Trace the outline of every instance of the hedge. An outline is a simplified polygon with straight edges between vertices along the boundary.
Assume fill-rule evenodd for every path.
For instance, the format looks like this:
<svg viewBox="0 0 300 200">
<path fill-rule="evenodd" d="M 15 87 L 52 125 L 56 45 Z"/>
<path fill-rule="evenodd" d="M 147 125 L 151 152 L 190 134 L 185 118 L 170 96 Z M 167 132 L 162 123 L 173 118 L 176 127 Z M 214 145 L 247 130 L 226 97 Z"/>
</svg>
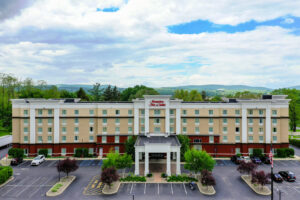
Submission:
<svg viewBox="0 0 300 200">
<path fill-rule="evenodd" d="M 19 157 L 23 158 L 24 156 L 24 150 L 20 148 L 11 148 L 10 150 L 9 148 L 8 155 L 13 157 L 14 158 L 21 158 Z"/>
<path fill-rule="evenodd" d="M 48 149 L 39 149 L 38 154 L 41 155 L 45 155 L 43 156 L 48 157 Z"/>
<path fill-rule="evenodd" d="M 120 178 L 120 181 L 123 182 L 146 182 L 146 178 L 143 176 L 128 176 L 124 178 Z"/>
<path fill-rule="evenodd" d="M 262 157 L 263 156 L 262 151 L 262 149 L 253 149 L 253 156 L 256 157 Z"/>
<path fill-rule="evenodd" d="M 177 175 L 177 176 L 175 175 L 171 175 L 173 176 L 169 176 L 167 179 L 167 182 L 190 182 L 192 181 L 197 182 L 197 179 L 195 178 L 182 175 L 183 176 Z"/>
<path fill-rule="evenodd" d="M 6 182 L 13 174 L 13 170 L 12 167 L 8 166 L 0 166 L 0 184 L 2 184 Z"/>
<path fill-rule="evenodd" d="M 88 150 L 87 148 L 76 148 L 75 152 L 74 157 L 90 157 L 93 155 L 89 155 Z"/>
<path fill-rule="evenodd" d="M 290 157 L 294 156 L 294 149 L 292 148 L 278 148 L 277 151 L 277 157 L 281 158 Z"/>
<path fill-rule="evenodd" d="M 300 148 L 300 140 L 295 139 L 291 139 L 289 140 L 290 144 L 291 144 Z"/>
</svg>

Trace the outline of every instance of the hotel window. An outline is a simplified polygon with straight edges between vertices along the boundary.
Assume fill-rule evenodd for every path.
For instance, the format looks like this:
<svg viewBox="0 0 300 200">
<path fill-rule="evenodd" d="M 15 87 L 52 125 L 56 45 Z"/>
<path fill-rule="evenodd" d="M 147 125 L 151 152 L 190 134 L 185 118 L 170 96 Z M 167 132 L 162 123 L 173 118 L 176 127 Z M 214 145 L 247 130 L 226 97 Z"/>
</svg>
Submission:
<svg viewBox="0 0 300 200">
<path fill-rule="evenodd" d="M 89 114 L 92 115 L 94 115 L 94 110 L 89 110 Z"/>
<path fill-rule="evenodd" d="M 78 125 L 79 121 L 78 117 L 77 119 L 76 117 L 74 120 L 75 125 Z"/>
<path fill-rule="evenodd" d="M 118 118 L 115 119 L 115 124 L 118 125 L 120 124 L 120 119 Z"/>
<path fill-rule="evenodd" d="M 227 127 L 223 127 L 223 133 L 227 133 Z"/>
<path fill-rule="evenodd" d="M 41 134 L 42 134 L 43 130 L 42 127 L 38 127 L 38 133 Z"/>
<path fill-rule="evenodd" d="M 209 133 L 213 133 L 213 127 L 209 127 Z"/>
<path fill-rule="evenodd" d="M 197 138 L 192 141 L 195 143 L 201 143 L 201 139 Z"/>
<path fill-rule="evenodd" d="M 155 118 L 154 120 L 154 124 L 160 124 L 160 119 L 159 118 Z"/>
<path fill-rule="evenodd" d="M 38 118 L 38 125 L 42 125 L 42 119 L 40 118 Z"/>
<path fill-rule="evenodd" d="M 228 141 L 227 138 L 228 140 L 227 136 L 223 136 L 223 142 L 227 142 Z"/>
<path fill-rule="evenodd" d="M 253 124 L 253 118 L 249 118 L 248 120 L 248 124 L 251 124 L 249 125 Z"/>
<path fill-rule="evenodd" d="M 240 118 L 235 118 L 235 123 L 238 124 L 240 123 Z"/>
<path fill-rule="evenodd" d="M 24 119 L 24 126 L 27 126 L 28 124 L 28 119 Z"/>
<path fill-rule="evenodd" d="M 43 141 L 42 140 L 42 136 L 38 136 L 38 143 L 42 143 Z"/>
<path fill-rule="evenodd" d="M 248 152 L 250 155 L 253 154 L 253 148 L 248 148 Z"/>
<path fill-rule="evenodd" d="M 102 136 L 102 143 L 107 143 L 107 137 L 106 136 Z"/>
<path fill-rule="evenodd" d="M 259 115 L 263 115 L 263 110 L 260 109 L 259 111 Z"/>
<path fill-rule="evenodd" d="M 62 142 L 66 142 L 66 136 L 62 136 Z"/>
<path fill-rule="evenodd" d="M 102 115 L 105 116 L 107 115 L 107 110 L 102 110 Z"/>
<path fill-rule="evenodd" d="M 66 132 L 67 127 L 66 129 L 66 127 L 62 127 L 62 133 L 65 134 Z"/>
<path fill-rule="evenodd" d="M 51 135 L 52 131 L 52 127 L 48 127 L 48 133 L 50 133 Z"/>
<path fill-rule="evenodd" d="M 24 116 L 28 116 L 28 110 L 24 110 L 24 112 L 23 110 Z"/>
<path fill-rule="evenodd" d="M 277 110 L 272 110 L 272 115 L 275 116 L 277 115 Z"/>
<path fill-rule="evenodd" d="M 187 110 L 184 110 L 182 111 L 183 115 L 187 115 Z"/>
<path fill-rule="evenodd" d="M 79 115 L 79 110 L 74 110 L 74 114 L 77 115 Z"/>
<path fill-rule="evenodd" d="M 115 133 L 119 134 L 120 132 L 120 127 L 115 127 Z"/>
<path fill-rule="evenodd" d="M 272 119 L 272 124 L 275 125 L 277 124 L 277 119 Z"/>
<path fill-rule="evenodd" d="M 209 110 L 209 115 L 213 115 L 213 110 Z"/>
<path fill-rule="evenodd" d="M 89 127 L 90 134 L 91 133 L 93 133 L 93 127 Z"/>
<path fill-rule="evenodd" d="M 26 127 L 24 127 L 24 134 L 28 134 L 28 128 Z"/>
<path fill-rule="evenodd" d="M 74 132 L 77 133 L 79 132 L 79 127 L 74 127 Z"/>
<path fill-rule="evenodd" d="M 106 134 L 107 132 L 107 127 L 103 127 L 102 130 L 103 134 Z"/>
<path fill-rule="evenodd" d="M 89 140 L 90 142 L 94 142 L 94 136 L 89 136 Z"/>
<path fill-rule="evenodd" d="M 52 125 L 53 121 L 52 117 L 51 119 L 50 117 L 48 120 L 48 125 Z"/>
<path fill-rule="evenodd" d="M 174 133 L 174 127 L 170 127 L 170 133 Z"/>
<path fill-rule="evenodd" d="M 239 133 L 240 132 L 239 127 L 236 127 L 235 130 L 236 133 Z"/>
<path fill-rule="evenodd" d="M 227 110 L 223 110 L 223 115 L 227 115 Z"/>
<path fill-rule="evenodd" d="M 276 143 L 277 143 L 277 136 L 273 136 L 273 141 L 271 142 Z"/>
<path fill-rule="evenodd" d="M 120 110 L 115 110 L 115 114 L 118 115 L 120 115 Z"/>
<path fill-rule="evenodd" d="M 52 142 L 52 136 L 48 136 L 48 143 L 51 142 Z"/>
<path fill-rule="evenodd" d="M 183 118 L 182 121 L 183 124 L 187 124 L 187 119 L 185 118 Z"/>
<path fill-rule="evenodd" d="M 223 124 L 227 124 L 227 118 L 223 118 Z"/>
<path fill-rule="evenodd" d="M 28 136 L 24 136 L 24 143 L 27 143 L 28 141 Z"/>
<path fill-rule="evenodd" d="M 259 118 L 259 123 L 261 126 L 264 122 L 263 123 L 263 118 Z"/>
<path fill-rule="evenodd" d="M 199 131 L 199 127 L 195 127 L 195 133 L 199 134 L 200 130 Z"/>
<path fill-rule="evenodd" d="M 209 118 L 209 124 L 213 124 L 213 118 Z"/>
<path fill-rule="evenodd" d="M 119 146 L 115 146 L 114 149 L 115 149 L 115 153 L 119 153 Z"/>
<path fill-rule="evenodd" d="M 160 127 L 155 127 L 154 129 L 155 133 L 160 133 Z"/>
<path fill-rule="evenodd" d="M 133 112 L 130 108 L 130 110 L 128 110 L 128 114 L 130 117 L 133 113 Z"/>
<path fill-rule="evenodd" d="M 214 136 L 209 136 L 209 143 L 214 143 Z"/>
<path fill-rule="evenodd" d="M 160 110 L 156 109 L 154 111 L 154 115 L 160 115 Z"/>
<path fill-rule="evenodd" d="M 235 148 L 235 152 L 236 154 L 240 154 L 240 148 Z"/>
<path fill-rule="evenodd" d="M 235 114 L 238 115 L 240 115 L 240 110 L 235 110 Z"/>
<path fill-rule="evenodd" d="M 261 126 L 259 129 L 259 133 L 262 134 L 263 134 L 263 128 Z"/>
<path fill-rule="evenodd" d="M 259 141 L 260 143 L 264 142 L 264 137 L 263 136 L 259 136 Z"/>
<path fill-rule="evenodd" d="M 235 136 L 235 142 L 240 142 L 240 136 Z"/>
<path fill-rule="evenodd" d="M 48 109 L 48 115 L 51 116 L 52 114 L 52 109 Z"/>
<path fill-rule="evenodd" d="M 185 127 L 182 128 L 183 133 L 187 133 L 187 128 Z"/>
<path fill-rule="evenodd" d="M 102 124 L 105 125 L 107 124 L 107 118 L 103 118 L 102 120 Z"/>
<path fill-rule="evenodd" d="M 38 109 L 38 115 L 41 116 L 43 115 L 43 110 L 42 109 Z"/>
<path fill-rule="evenodd" d="M 174 109 L 170 109 L 170 115 L 174 115 L 175 111 Z"/>
<path fill-rule="evenodd" d="M 199 115 L 200 114 L 199 110 L 195 110 L 195 115 Z"/>
<path fill-rule="evenodd" d="M 275 133 L 277 133 L 277 128 L 275 127 L 273 127 L 273 133 L 277 134 Z"/>
<path fill-rule="evenodd" d="M 89 124 L 94 124 L 94 118 L 90 118 L 89 120 Z"/>
<path fill-rule="evenodd" d="M 65 116 L 67 115 L 67 110 L 62 110 L 62 115 Z"/>
<path fill-rule="evenodd" d="M 119 136 L 115 136 L 115 143 L 119 143 Z"/>
<path fill-rule="evenodd" d="M 141 115 L 145 115 L 145 109 L 141 109 Z"/>
<path fill-rule="evenodd" d="M 67 120 L 63 118 L 62 121 L 62 125 L 66 125 L 67 121 Z"/>
<path fill-rule="evenodd" d="M 249 136 L 248 138 L 248 142 L 252 143 L 253 141 L 253 136 Z"/>
<path fill-rule="evenodd" d="M 199 125 L 200 121 L 200 119 L 199 118 L 195 118 L 195 124 Z"/>
<path fill-rule="evenodd" d="M 247 111 L 249 112 L 248 113 L 249 115 L 253 115 L 253 110 L 251 109 Z"/>
<path fill-rule="evenodd" d="M 252 134 L 253 134 L 253 127 L 249 127 L 248 130 L 249 133 Z"/>
<path fill-rule="evenodd" d="M 79 140 L 79 136 L 74 136 L 74 142 L 78 142 Z"/>
<path fill-rule="evenodd" d="M 170 118 L 170 124 L 174 124 L 174 118 Z"/>
<path fill-rule="evenodd" d="M 92 155 L 94 154 L 94 148 L 89 148 L 89 154 Z"/>
<path fill-rule="evenodd" d="M 132 123 L 132 118 L 129 118 L 128 120 L 128 124 L 131 125 Z"/>
<path fill-rule="evenodd" d="M 144 118 L 140 118 L 141 124 L 144 124 L 145 120 Z"/>
<path fill-rule="evenodd" d="M 132 133 L 132 127 L 128 127 L 128 133 Z"/>
<path fill-rule="evenodd" d="M 61 155 L 64 156 L 66 155 L 66 148 L 61 148 Z"/>
</svg>

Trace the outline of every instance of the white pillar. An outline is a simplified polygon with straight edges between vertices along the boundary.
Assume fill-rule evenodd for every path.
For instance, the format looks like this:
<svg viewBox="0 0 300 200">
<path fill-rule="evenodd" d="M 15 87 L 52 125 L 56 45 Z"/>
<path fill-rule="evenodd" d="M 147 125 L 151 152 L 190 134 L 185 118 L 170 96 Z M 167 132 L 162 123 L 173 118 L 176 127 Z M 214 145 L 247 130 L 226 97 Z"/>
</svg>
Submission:
<svg viewBox="0 0 300 200">
<path fill-rule="evenodd" d="M 171 174 L 171 163 L 170 156 L 170 152 L 167 152 L 167 166 L 166 173 L 169 177 Z"/>
<path fill-rule="evenodd" d="M 181 174 L 180 157 L 180 146 L 178 151 L 177 149 L 176 155 L 177 157 L 176 162 L 176 174 L 179 175 Z"/>
<path fill-rule="evenodd" d="M 59 116 L 59 108 L 55 108 L 54 111 L 54 143 L 59 143 L 59 138 L 60 136 L 59 131 L 60 133 L 59 129 L 60 125 L 58 124 L 60 123 Z"/>
<path fill-rule="evenodd" d="M 269 106 L 267 106 L 266 111 L 266 120 L 265 127 L 266 133 L 265 131 L 266 137 L 265 135 L 266 139 L 265 142 L 267 143 L 271 143 L 271 111 Z"/>
<path fill-rule="evenodd" d="M 30 118 L 30 144 L 35 144 L 36 138 L 35 129 L 36 131 L 35 114 L 35 108 L 31 107 L 30 108 L 30 112 L 29 110 Z"/>
<path fill-rule="evenodd" d="M 145 108 L 145 121 L 144 119 L 145 123 L 145 132 L 146 134 L 149 133 L 149 108 L 147 105 Z"/>
<path fill-rule="evenodd" d="M 138 152 L 135 148 L 135 175 L 139 175 L 139 150 Z"/>
<path fill-rule="evenodd" d="M 247 109 L 246 107 L 242 107 L 242 143 L 247 143 Z"/>
<path fill-rule="evenodd" d="M 165 114 L 165 132 L 168 134 L 170 134 L 170 111 L 169 113 L 170 109 L 169 111 L 169 107 L 170 106 L 166 105 Z"/>
<path fill-rule="evenodd" d="M 178 108 L 176 110 L 176 134 L 180 134 L 181 132 L 181 110 L 182 109 Z"/>
<path fill-rule="evenodd" d="M 149 152 L 145 151 L 145 177 L 148 173 L 149 175 Z"/>
<path fill-rule="evenodd" d="M 139 110 L 136 106 L 134 109 L 134 135 L 138 135 L 139 133 Z"/>
</svg>

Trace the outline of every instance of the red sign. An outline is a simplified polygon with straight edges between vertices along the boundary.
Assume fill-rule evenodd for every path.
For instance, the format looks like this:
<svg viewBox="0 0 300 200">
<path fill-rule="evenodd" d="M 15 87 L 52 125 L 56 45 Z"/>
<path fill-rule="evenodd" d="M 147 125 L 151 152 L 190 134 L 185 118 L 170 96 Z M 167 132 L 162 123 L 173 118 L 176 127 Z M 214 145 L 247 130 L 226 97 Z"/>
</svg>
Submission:
<svg viewBox="0 0 300 200">
<path fill-rule="evenodd" d="M 150 106 L 155 106 L 156 107 L 161 106 L 165 106 L 165 105 L 164 101 L 160 101 L 159 99 L 159 101 L 155 100 L 153 100 L 150 102 Z"/>
</svg>

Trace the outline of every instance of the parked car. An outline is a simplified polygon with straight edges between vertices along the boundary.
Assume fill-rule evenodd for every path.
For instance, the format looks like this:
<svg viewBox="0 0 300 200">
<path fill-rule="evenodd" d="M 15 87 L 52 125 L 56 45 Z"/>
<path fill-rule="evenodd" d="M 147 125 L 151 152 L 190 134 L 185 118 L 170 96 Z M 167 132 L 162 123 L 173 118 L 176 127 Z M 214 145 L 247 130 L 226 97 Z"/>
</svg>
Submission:
<svg viewBox="0 0 300 200">
<path fill-rule="evenodd" d="M 247 162 L 252 162 L 249 156 L 246 156 L 242 158 L 244 161 L 244 162 L 249 163 Z"/>
<path fill-rule="evenodd" d="M 190 182 L 188 185 L 191 190 L 195 190 L 196 186 L 197 185 L 193 182 Z"/>
<path fill-rule="evenodd" d="M 23 158 L 21 157 L 19 158 L 12 158 L 11 163 L 11 165 L 17 165 L 23 162 Z"/>
<path fill-rule="evenodd" d="M 271 164 L 271 159 L 269 158 L 271 157 L 265 156 L 261 158 L 261 161 L 265 164 Z"/>
<path fill-rule="evenodd" d="M 231 161 L 235 163 L 236 164 L 240 164 L 240 163 L 242 160 L 243 159 L 239 156 L 234 155 L 234 156 L 231 157 Z"/>
<path fill-rule="evenodd" d="M 285 181 L 287 181 L 291 182 L 296 181 L 296 177 L 294 173 L 290 171 L 279 171 L 279 173 Z"/>
<path fill-rule="evenodd" d="M 33 159 L 31 163 L 32 166 L 37 166 L 41 164 L 41 163 L 45 161 L 45 156 L 43 155 L 39 155 Z"/>
<path fill-rule="evenodd" d="M 257 164 L 261 164 L 263 162 L 259 159 L 261 158 L 256 157 L 252 157 L 251 159 L 253 163 Z"/>
<path fill-rule="evenodd" d="M 282 181 L 283 183 L 283 179 L 279 173 L 273 173 L 272 177 L 271 177 L 273 181 L 281 183 Z"/>
</svg>

